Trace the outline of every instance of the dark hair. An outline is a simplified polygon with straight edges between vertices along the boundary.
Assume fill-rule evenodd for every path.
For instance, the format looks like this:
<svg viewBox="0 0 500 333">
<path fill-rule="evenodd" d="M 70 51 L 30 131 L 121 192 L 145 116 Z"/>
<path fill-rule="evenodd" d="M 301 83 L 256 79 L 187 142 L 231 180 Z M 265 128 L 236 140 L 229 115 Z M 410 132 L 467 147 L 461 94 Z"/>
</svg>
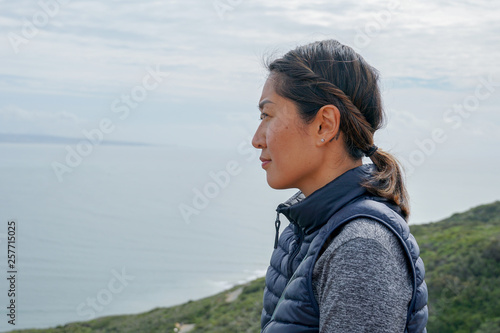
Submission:
<svg viewBox="0 0 500 333">
<path fill-rule="evenodd" d="M 278 94 L 293 101 L 296 105 L 303 120 L 307 123 L 312 122 L 320 108 L 329 104 L 336 106 L 340 112 L 340 130 L 343 134 L 346 148 L 349 155 L 354 159 L 362 158 L 370 149 L 373 145 L 373 134 L 383 125 L 384 115 L 378 83 L 378 71 L 370 65 L 351 48 L 342 44 L 335 40 L 325 40 L 298 47 L 287 53 L 282 57 L 274 60 L 267 64 L 268 69 L 275 78 L 275 89 Z M 387 199 L 400 207 L 404 218 L 407 220 L 409 215 L 409 199 L 404 183 L 401 170 L 397 161 L 390 153 L 378 149 L 370 157 L 377 170 L 363 185 L 370 193 Z"/>
</svg>

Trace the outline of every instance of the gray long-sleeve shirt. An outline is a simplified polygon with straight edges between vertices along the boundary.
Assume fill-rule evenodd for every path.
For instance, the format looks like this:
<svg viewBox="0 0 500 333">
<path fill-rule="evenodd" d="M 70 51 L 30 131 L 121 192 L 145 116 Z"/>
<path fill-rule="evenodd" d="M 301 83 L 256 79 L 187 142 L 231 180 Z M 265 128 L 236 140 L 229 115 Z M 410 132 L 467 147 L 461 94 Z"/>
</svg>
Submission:
<svg viewBox="0 0 500 333">
<path fill-rule="evenodd" d="M 327 242 L 326 248 L 317 261 L 313 271 L 313 290 L 320 309 L 320 333 L 332 332 L 339 333 L 355 332 L 360 333 L 389 333 L 404 332 L 408 307 L 412 294 L 412 279 L 405 257 L 402 246 L 394 234 L 382 224 L 366 218 L 359 218 L 348 223 L 334 239 Z"/>
</svg>

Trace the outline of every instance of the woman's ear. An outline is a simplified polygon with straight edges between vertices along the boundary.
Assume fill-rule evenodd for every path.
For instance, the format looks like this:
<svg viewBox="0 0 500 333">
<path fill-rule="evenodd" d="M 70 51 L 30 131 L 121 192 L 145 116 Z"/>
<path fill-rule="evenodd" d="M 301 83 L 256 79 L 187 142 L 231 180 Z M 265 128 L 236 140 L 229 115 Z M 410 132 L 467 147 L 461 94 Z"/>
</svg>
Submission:
<svg viewBox="0 0 500 333">
<path fill-rule="evenodd" d="M 338 138 L 340 123 L 340 112 L 336 106 L 332 105 L 324 105 L 318 112 L 314 121 L 315 125 L 314 127 L 316 130 L 314 134 L 317 136 L 317 140 L 321 145 L 325 144 L 335 138 Z"/>
</svg>

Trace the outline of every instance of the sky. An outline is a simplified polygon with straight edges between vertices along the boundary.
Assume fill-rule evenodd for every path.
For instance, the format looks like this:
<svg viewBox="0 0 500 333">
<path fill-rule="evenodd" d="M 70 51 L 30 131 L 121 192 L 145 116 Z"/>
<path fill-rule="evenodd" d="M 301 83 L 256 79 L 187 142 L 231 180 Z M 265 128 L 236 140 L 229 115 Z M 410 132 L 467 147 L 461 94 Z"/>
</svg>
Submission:
<svg viewBox="0 0 500 333">
<path fill-rule="evenodd" d="M 500 5 L 495 1 L 398 0 L 388 1 L 283 1 L 213 0 L 154 1 L 22 0 L 14 1 L 0 0 L 0 133 L 48 135 L 82 138 L 96 129 L 103 129 L 104 140 L 151 143 L 208 149 L 235 150 L 240 143 L 248 141 L 258 125 L 259 112 L 257 106 L 266 75 L 262 60 L 278 56 L 297 46 L 314 41 L 332 38 L 352 47 L 381 72 L 381 82 L 387 125 L 376 134 L 375 142 L 380 148 L 391 152 L 401 160 L 406 169 L 413 208 L 421 212 L 433 205 L 433 213 L 417 213 L 415 223 L 431 221 L 474 206 L 500 199 L 497 191 L 500 135 L 500 116 L 497 106 L 500 102 Z"/>
</svg>

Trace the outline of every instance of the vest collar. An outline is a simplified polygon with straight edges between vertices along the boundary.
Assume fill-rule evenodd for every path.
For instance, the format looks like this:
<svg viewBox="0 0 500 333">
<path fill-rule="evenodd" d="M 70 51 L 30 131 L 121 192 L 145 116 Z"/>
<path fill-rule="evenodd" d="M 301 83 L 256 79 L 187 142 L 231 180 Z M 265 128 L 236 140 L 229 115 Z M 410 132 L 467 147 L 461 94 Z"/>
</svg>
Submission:
<svg viewBox="0 0 500 333">
<path fill-rule="evenodd" d="M 331 216 L 346 204 L 363 195 L 368 195 L 367 190 L 359 184 L 371 175 L 375 168 L 374 164 L 366 164 L 347 171 L 323 187 L 317 190 L 307 197 L 300 191 L 299 191 L 284 203 L 280 204 L 275 211 L 286 216 L 290 222 L 296 224 L 303 230 L 305 234 L 309 234 L 320 228 Z"/>
</svg>

